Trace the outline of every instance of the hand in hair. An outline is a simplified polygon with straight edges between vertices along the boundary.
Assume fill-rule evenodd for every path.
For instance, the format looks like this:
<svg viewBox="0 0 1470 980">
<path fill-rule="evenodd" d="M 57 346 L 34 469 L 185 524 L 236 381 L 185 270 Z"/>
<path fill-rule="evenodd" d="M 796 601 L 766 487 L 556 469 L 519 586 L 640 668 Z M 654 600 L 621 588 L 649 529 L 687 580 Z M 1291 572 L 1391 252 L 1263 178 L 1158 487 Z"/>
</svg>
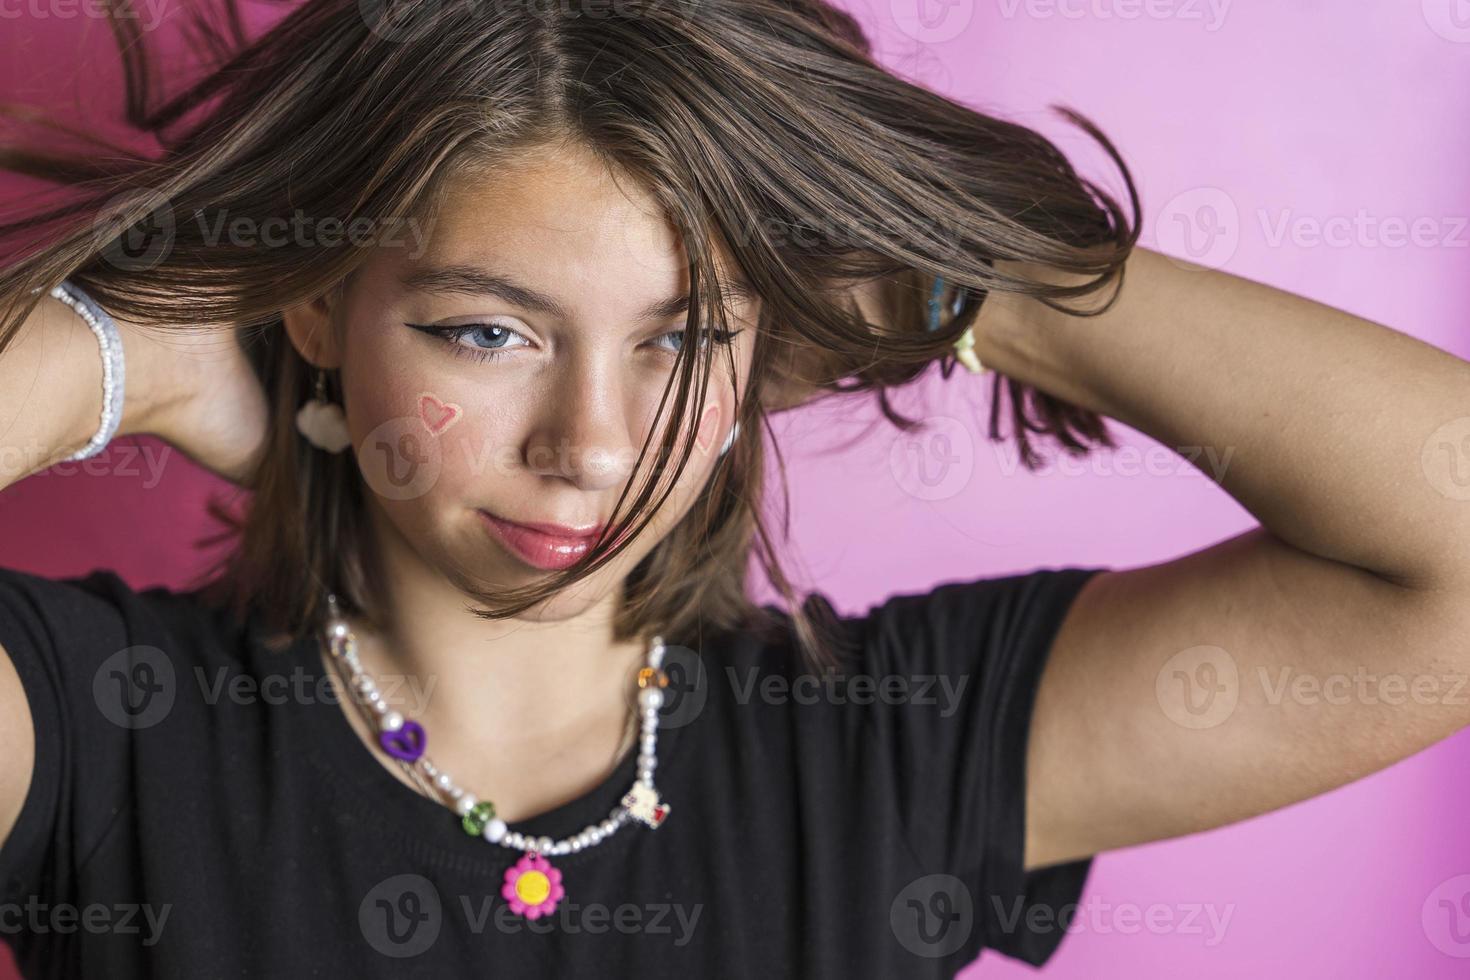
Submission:
<svg viewBox="0 0 1470 980">
<path fill-rule="evenodd" d="M 149 392 L 148 410 L 142 414 L 135 430 L 155 434 L 205 468 L 237 484 L 248 484 L 258 462 L 266 450 L 269 412 L 264 389 L 231 327 L 138 326 L 119 320 L 119 330 L 132 333 L 137 342 L 129 349 L 128 386 L 131 394 L 138 372 L 148 371 L 146 379 L 139 378 L 139 387 Z M 147 351 L 145 358 L 130 358 L 134 348 Z"/>
</svg>

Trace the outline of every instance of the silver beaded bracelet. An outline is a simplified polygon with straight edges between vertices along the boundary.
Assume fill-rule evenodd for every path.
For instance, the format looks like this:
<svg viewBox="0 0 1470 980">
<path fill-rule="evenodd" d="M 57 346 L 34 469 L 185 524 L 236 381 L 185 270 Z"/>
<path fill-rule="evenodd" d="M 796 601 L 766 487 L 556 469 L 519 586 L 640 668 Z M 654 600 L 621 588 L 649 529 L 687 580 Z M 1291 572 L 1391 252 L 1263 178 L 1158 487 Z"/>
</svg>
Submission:
<svg viewBox="0 0 1470 980">
<path fill-rule="evenodd" d="M 50 291 L 49 295 L 68 305 L 84 320 L 98 340 L 103 362 L 103 401 L 99 429 L 82 449 L 67 457 L 65 461 L 81 461 L 99 454 L 115 436 L 121 422 L 124 400 L 124 352 L 117 324 L 90 296 L 69 281 L 65 281 Z"/>
</svg>

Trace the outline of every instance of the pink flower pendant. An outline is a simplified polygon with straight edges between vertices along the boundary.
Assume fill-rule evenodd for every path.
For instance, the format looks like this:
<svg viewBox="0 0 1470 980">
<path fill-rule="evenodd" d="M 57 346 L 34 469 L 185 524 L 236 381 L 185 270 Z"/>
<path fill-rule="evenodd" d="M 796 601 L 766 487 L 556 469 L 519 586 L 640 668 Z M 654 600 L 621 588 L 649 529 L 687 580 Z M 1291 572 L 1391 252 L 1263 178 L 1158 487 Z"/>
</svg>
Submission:
<svg viewBox="0 0 1470 980">
<path fill-rule="evenodd" d="M 546 859 L 535 852 L 528 852 L 506 871 L 501 893 L 515 913 L 532 920 L 551 913 L 565 893 L 561 880 L 563 875 Z"/>
</svg>

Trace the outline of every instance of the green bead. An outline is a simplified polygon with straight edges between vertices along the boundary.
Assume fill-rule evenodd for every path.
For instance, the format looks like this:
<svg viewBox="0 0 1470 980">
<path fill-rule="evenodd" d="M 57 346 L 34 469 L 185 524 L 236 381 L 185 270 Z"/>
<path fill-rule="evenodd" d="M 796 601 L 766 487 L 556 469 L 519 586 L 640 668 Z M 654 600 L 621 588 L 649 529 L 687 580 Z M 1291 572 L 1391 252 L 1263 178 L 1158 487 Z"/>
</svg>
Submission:
<svg viewBox="0 0 1470 980">
<path fill-rule="evenodd" d="M 486 826 L 495 816 L 495 809 L 492 803 L 488 801 L 479 801 L 463 817 L 462 824 L 466 833 L 472 836 L 480 836 Z"/>
</svg>

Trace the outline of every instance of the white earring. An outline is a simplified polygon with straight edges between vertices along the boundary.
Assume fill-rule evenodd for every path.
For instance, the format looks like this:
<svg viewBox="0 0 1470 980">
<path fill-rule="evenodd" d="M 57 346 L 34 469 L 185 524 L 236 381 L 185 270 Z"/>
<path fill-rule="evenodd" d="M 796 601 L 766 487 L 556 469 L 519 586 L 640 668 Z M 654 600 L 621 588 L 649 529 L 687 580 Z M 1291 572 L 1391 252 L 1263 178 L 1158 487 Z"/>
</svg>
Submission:
<svg viewBox="0 0 1470 980">
<path fill-rule="evenodd" d="M 735 421 L 724 443 L 719 451 L 718 456 L 723 457 L 729 450 L 738 436 L 739 430 L 739 420 Z"/>
<path fill-rule="evenodd" d="M 303 405 L 296 415 L 296 428 L 304 438 L 314 446 L 332 454 L 342 453 L 351 443 L 351 438 L 341 406 L 327 399 L 325 387 L 325 372 L 319 369 L 316 380 L 314 399 Z"/>
</svg>

